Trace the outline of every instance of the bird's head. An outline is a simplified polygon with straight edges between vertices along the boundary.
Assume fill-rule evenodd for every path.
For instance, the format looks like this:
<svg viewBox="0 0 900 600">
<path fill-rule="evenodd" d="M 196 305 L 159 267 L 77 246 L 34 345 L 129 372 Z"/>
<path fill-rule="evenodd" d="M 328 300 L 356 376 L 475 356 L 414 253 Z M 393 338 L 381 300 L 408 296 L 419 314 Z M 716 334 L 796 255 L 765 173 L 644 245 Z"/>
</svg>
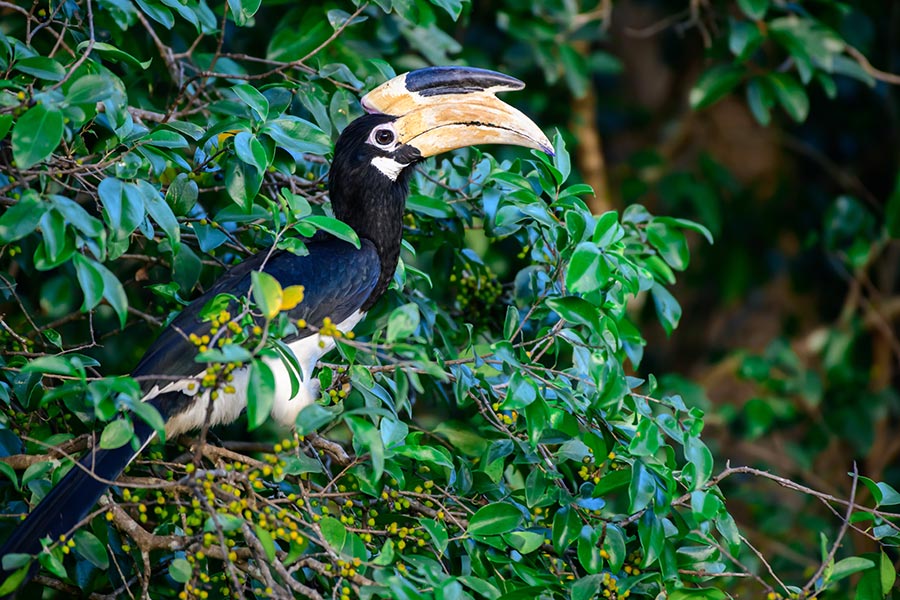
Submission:
<svg viewBox="0 0 900 600">
<path fill-rule="evenodd" d="M 361 202 L 379 201 L 377 196 L 401 197 L 400 211 L 406 196 L 408 178 L 412 166 L 426 158 L 454 149 L 481 144 L 508 144 L 529 147 L 552 154 L 552 145 L 542 131 L 523 113 L 497 98 L 497 92 L 520 90 L 525 85 L 517 79 L 497 72 L 469 67 L 432 67 L 406 73 L 389 80 L 364 96 L 361 103 L 367 114 L 355 120 L 345 128 L 336 145 L 330 180 L 331 197 L 336 216 L 345 220 L 355 220 L 353 214 L 359 215 Z"/>
</svg>

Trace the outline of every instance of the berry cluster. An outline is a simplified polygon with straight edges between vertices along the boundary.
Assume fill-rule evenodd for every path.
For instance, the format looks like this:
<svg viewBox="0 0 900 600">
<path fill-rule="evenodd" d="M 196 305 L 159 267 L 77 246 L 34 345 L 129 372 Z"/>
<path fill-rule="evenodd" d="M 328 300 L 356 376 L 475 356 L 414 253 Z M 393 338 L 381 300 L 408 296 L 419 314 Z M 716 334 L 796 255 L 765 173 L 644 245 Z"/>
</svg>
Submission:
<svg viewBox="0 0 900 600">
<path fill-rule="evenodd" d="M 455 294 L 455 308 L 465 320 L 479 327 L 484 327 L 496 322 L 497 318 L 502 318 L 501 301 L 503 289 L 496 275 L 491 268 L 486 265 L 465 261 L 460 268 L 454 270 L 449 279 Z"/>
</svg>

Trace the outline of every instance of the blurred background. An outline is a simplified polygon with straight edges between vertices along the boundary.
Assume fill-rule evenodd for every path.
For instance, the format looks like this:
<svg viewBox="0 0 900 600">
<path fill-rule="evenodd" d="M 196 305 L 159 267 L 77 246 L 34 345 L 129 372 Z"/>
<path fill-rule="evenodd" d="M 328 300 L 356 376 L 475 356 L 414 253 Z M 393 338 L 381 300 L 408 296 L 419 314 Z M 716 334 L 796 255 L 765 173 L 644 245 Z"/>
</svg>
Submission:
<svg viewBox="0 0 900 600">
<path fill-rule="evenodd" d="M 853 465 L 866 477 L 900 486 L 900 398 L 898 392 L 900 293 L 900 190 L 898 186 L 898 99 L 900 2 L 663 1 L 637 0 L 523 3 L 511 0 L 467 5 L 456 23 L 424 15 L 419 27 L 393 31 L 383 23 L 377 27 L 381 52 L 400 54 L 392 63 L 396 70 L 456 61 L 503 70 L 528 82 L 517 102 L 547 129 L 558 128 L 566 138 L 580 177 L 598 192 L 592 206 L 596 214 L 641 202 L 655 214 L 695 219 L 714 231 L 714 246 L 697 236 L 691 239 L 691 263 L 674 293 L 684 309 L 680 327 L 669 337 L 654 320 L 652 306 L 634 305 L 648 340 L 640 375 L 657 374 L 666 389 L 709 411 L 704 438 L 718 460 L 758 467 L 841 498 L 849 498 Z M 840 520 L 815 499 L 778 488 L 769 481 L 750 478 L 728 482 L 729 507 L 747 536 L 778 568 L 806 572 L 816 569 L 820 531 L 835 531 Z M 868 489 L 861 485 L 857 501 L 872 501 Z M 871 543 L 860 536 L 852 541 L 861 552 Z M 492 265 L 502 272 L 504 259 L 498 256 Z"/>
</svg>

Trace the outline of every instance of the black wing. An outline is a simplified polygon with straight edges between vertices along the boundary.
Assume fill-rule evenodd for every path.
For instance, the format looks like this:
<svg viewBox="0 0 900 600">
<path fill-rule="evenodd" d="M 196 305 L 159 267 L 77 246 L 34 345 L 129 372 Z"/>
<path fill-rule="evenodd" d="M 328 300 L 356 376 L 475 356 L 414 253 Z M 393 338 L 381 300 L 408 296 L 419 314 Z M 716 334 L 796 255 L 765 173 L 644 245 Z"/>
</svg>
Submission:
<svg viewBox="0 0 900 600">
<path fill-rule="evenodd" d="M 245 297 L 250 289 L 252 271 L 262 270 L 276 278 L 283 288 L 299 284 L 305 287 L 303 302 L 288 312 L 292 319 L 302 319 L 311 325 L 318 326 L 328 316 L 336 325 L 361 308 L 371 294 L 379 278 L 381 266 L 374 244 L 363 239 L 359 250 L 345 241 L 330 238 L 323 240 L 307 242 L 308 256 L 298 256 L 286 251 L 275 251 L 266 261 L 267 251 L 257 254 L 229 270 L 204 294 L 195 300 L 180 313 L 149 348 L 133 372 L 133 376 L 149 377 L 140 382 L 145 392 L 157 384 L 164 385 L 172 379 L 153 381 L 151 375 L 180 376 L 194 376 L 201 368 L 194 360 L 197 350 L 187 337 L 192 333 L 201 336 L 209 333 L 211 323 L 201 321 L 199 314 L 207 302 L 219 294 L 228 293 L 240 298 Z M 310 335 L 311 331 L 307 329 L 284 341 L 288 342 Z"/>
<path fill-rule="evenodd" d="M 287 252 L 275 252 L 265 261 L 266 253 L 258 254 L 230 270 L 206 293 L 188 306 L 150 347 L 132 375 L 195 375 L 200 367 L 194 360 L 196 349 L 185 337 L 191 333 L 201 334 L 209 331 L 209 324 L 200 322 L 199 313 L 210 298 L 220 293 L 230 293 L 238 297 L 245 296 L 250 288 L 250 272 L 261 269 L 277 278 L 282 286 L 305 285 L 304 301 L 290 312 L 290 317 L 318 325 L 327 316 L 337 324 L 362 307 L 376 286 L 381 267 L 375 248 L 369 241 L 363 241 L 360 250 L 338 239 L 308 242 L 309 256 L 299 257 Z M 10 553 L 36 554 L 41 549 L 40 538 L 48 536 L 53 539 L 68 532 L 80 522 L 107 488 L 105 480 L 115 480 L 137 453 L 128 443 L 119 449 L 107 450 L 95 448 L 80 461 L 83 468 L 73 467 L 18 527 L 0 549 L 0 557 Z M 159 396 L 151 401 L 163 414 L 174 412 L 187 397 L 173 393 Z M 148 424 L 135 420 L 135 434 L 142 446 L 154 433 Z M 11 575 L 0 567 L 0 581 Z M 311 334 L 307 328 L 294 338 Z M 40 564 L 34 561 L 29 578 Z M 146 390 L 156 382 L 142 382 Z M 180 396 L 180 399 L 168 399 L 164 396 Z"/>
</svg>

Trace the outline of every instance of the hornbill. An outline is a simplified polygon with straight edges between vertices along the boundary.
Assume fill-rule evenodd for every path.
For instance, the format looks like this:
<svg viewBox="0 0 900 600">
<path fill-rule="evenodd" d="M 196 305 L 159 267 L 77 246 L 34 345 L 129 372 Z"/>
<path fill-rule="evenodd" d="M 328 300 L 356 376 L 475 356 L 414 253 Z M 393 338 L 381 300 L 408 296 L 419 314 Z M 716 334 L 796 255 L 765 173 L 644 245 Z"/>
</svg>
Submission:
<svg viewBox="0 0 900 600">
<path fill-rule="evenodd" d="M 498 92 L 522 89 L 524 83 L 501 73 L 468 67 L 435 67 L 413 71 L 391 79 L 363 97 L 362 106 L 366 113 L 348 125 L 337 140 L 329 176 L 329 195 L 334 216 L 351 226 L 360 238 L 360 248 L 331 236 L 318 236 L 306 241 L 307 255 L 299 256 L 286 251 L 263 251 L 227 271 L 208 291 L 189 305 L 175 318 L 145 353 L 131 375 L 140 379 L 144 401 L 153 405 L 164 419 L 167 438 L 204 426 L 233 422 L 246 406 L 248 369 L 236 369 L 231 390 L 211 399 L 211 391 L 195 384 L 204 367 L 193 359 L 198 347 L 189 338 L 210 333 L 210 323 L 200 318 L 203 307 L 218 294 L 227 293 L 240 298 L 250 293 L 252 271 L 263 271 L 275 277 L 283 288 L 303 285 L 305 298 L 287 313 L 293 322 L 321 325 L 327 317 L 343 332 L 351 330 L 387 289 L 397 266 L 401 247 L 402 219 L 412 167 L 429 156 L 475 144 L 503 143 L 533 148 L 552 154 L 551 142 L 529 118 L 494 95 Z M 137 418 L 134 424 L 136 444 L 113 449 L 93 448 L 48 494 L 15 530 L 0 551 L 0 557 L 13 553 L 38 554 L 44 539 L 57 540 L 60 535 L 70 534 L 127 466 L 154 436 L 154 429 Z M 333 338 L 320 335 L 317 329 L 306 326 L 284 341 L 292 349 L 302 372 L 300 390 L 292 396 L 291 376 L 283 359 L 266 359 L 275 377 L 274 404 L 270 415 L 280 423 L 293 426 L 301 410 L 319 396 L 319 381 L 312 373 L 318 359 L 335 346 Z M 36 561 L 22 582 L 35 573 Z"/>
</svg>

